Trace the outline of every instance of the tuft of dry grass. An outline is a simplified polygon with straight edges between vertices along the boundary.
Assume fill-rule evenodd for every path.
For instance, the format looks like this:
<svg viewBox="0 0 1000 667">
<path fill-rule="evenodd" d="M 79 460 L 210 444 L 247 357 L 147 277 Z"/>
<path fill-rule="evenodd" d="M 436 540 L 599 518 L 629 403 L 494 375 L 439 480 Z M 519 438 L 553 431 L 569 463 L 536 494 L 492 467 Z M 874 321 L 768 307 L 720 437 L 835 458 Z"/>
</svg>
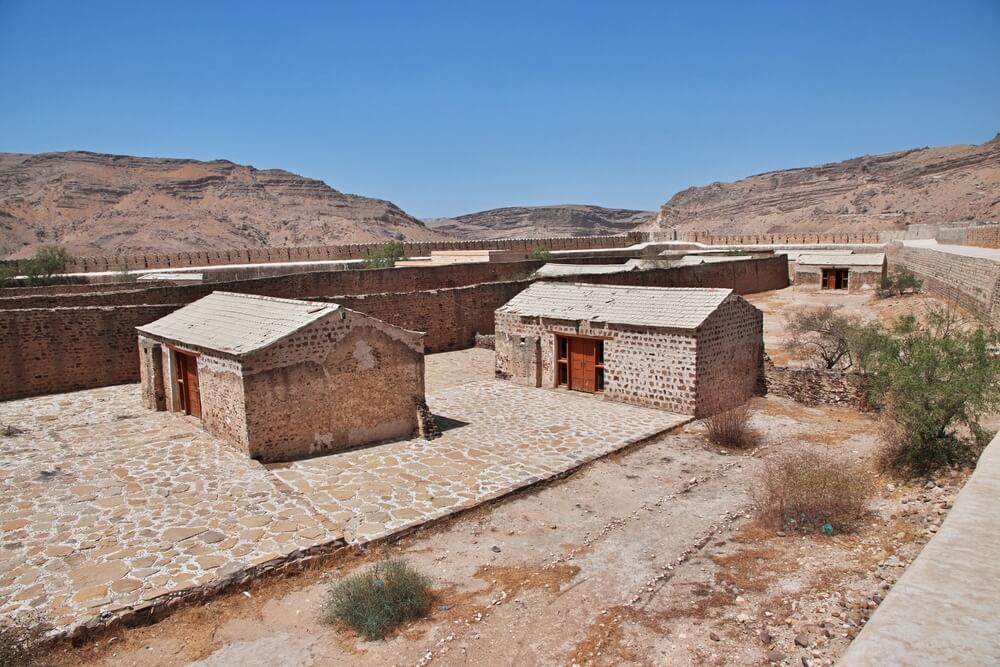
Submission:
<svg viewBox="0 0 1000 667">
<path fill-rule="evenodd" d="M 744 449 L 753 447 L 758 437 L 750 427 L 751 412 L 749 403 L 744 403 L 734 408 L 716 413 L 702 420 L 707 430 L 707 436 L 710 441 L 718 446 L 735 449 Z"/>
<path fill-rule="evenodd" d="M 819 449 L 803 449 L 777 456 L 766 463 L 758 486 L 753 492 L 760 523 L 777 530 L 849 532 L 858 524 L 868 512 L 869 502 L 874 492 L 874 481 L 870 473 L 860 465 Z"/>
</svg>

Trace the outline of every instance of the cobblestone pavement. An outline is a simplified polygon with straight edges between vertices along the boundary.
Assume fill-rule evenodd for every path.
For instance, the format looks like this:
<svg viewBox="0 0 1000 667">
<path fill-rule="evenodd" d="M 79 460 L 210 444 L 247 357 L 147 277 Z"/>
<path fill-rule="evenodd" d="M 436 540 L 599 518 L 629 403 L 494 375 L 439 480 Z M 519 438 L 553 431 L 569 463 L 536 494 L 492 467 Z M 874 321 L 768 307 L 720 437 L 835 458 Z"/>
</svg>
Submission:
<svg viewBox="0 0 1000 667">
<path fill-rule="evenodd" d="M 265 566 L 322 545 L 366 542 L 469 507 L 562 472 L 686 421 L 685 416 L 624 405 L 573 392 L 530 389 L 491 379 L 474 380 L 488 351 L 477 350 L 428 358 L 428 404 L 441 417 L 445 435 L 433 441 L 407 440 L 285 464 L 262 466 L 205 433 L 195 419 L 143 410 L 136 384 L 0 403 L 0 420 L 24 431 L 0 440 L 0 617 L 39 609 L 60 631 L 160 602 L 166 594 L 198 590 L 254 566 Z"/>
</svg>

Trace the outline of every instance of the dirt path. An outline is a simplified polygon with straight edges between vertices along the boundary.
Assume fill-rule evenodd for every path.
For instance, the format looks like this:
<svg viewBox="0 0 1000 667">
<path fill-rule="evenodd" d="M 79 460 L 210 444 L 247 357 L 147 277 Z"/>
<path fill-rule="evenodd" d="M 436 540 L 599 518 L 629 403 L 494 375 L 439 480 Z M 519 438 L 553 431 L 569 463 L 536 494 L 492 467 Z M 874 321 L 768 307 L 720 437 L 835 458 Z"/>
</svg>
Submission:
<svg viewBox="0 0 1000 667">
<path fill-rule="evenodd" d="M 380 665 L 765 664 L 769 657 L 789 665 L 806 657 L 821 665 L 837 656 L 872 609 L 871 600 L 917 550 L 935 521 L 960 479 L 941 491 L 880 485 L 882 495 L 871 525 L 856 536 L 778 537 L 754 530 L 745 515 L 752 503 L 750 491 L 763 459 L 781 450 L 811 442 L 838 449 L 848 456 L 869 457 L 874 443 L 871 420 L 845 409 L 807 409 L 783 399 L 756 399 L 755 424 L 763 435 L 763 447 L 752 455 L 727 453 L 706 444 L 698 425 L 596 462 L 574 475 L 420 531 L 379 551 L 403 556 L 433 579 L 437 596 L 430 617 L 406 627 L 386 642 L 365 642 L 347 632 L 323 624 L 317 619 L 327 582 L 380 555 L 340 554 L 316 570 L 179 612 L 154 626 L 119 632 L 81 650 L 57 653 L 55 658 L 65 664 L 138 665 L 310 665 L 343 664 Z"/>
</svg>

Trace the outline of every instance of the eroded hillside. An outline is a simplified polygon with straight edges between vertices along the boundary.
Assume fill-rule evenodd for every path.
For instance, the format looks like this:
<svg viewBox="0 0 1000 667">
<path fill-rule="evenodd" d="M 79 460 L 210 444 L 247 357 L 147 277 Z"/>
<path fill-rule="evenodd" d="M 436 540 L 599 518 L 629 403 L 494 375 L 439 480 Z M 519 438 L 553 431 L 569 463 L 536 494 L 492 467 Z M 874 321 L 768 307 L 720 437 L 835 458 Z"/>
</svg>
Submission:
<svg viewBox="0 0 1000 667">
<path fill-rule="evenodd" d="M 57 243 L 80 255 L 106 255 L 121 250 L 154 250 L 164 252 L 270 246 L 318 245 L 395 239 L 420 241 L 444 238 L 390 202 L 340 192 L 322 182 L 277 169 L 260 170 L 222 160 L 209 162 L 71 152 L 32 155 L 0 153 L 0 256 L 27 256 L 40 244 Z"/>
</svg>

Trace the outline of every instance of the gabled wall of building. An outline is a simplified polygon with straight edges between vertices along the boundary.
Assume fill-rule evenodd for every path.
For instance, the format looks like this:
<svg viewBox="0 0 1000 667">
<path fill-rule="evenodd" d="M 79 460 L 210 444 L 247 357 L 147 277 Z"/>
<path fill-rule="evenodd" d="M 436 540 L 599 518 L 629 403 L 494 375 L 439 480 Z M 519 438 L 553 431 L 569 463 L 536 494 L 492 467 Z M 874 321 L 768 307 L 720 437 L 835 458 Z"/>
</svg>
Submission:
<svg viewBox="0 0 1000 667">
<path fill-rule="evenodd" d="M 697 331 L 697 364 L 696 371 L 697 383 L 695 416 L 702 417 L 737 406 L 749 398 L 762 377 L 764 358 L 763 327 L 763 313 L 744 299 L 736 295 L 730 295 L 702 324 Z"/>
<path fill-rule="evenodd" d="M 424 378 L 422 334 L 403 330 L 346 309 L 339 309 L 274 345 L 246 357 L 242 373 L 245 393 L 250 455 L 263 461 L 275 461 L 333 451 L 378 441 L 409 437 L 417 432 L 419 404 L 424 400 Z"/>
</svg>

